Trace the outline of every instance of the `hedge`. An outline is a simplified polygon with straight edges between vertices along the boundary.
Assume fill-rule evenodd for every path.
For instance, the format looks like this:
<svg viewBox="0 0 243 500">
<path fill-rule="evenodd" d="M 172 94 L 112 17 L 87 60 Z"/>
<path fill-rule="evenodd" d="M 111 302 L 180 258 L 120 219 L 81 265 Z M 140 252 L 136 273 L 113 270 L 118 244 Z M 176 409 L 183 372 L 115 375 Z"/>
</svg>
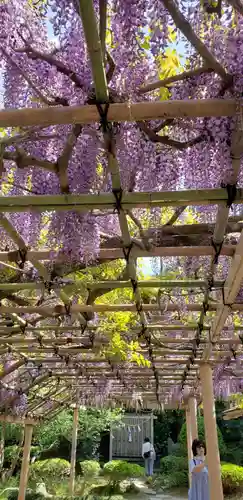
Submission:
<svg viewBox="0 0 243 500">
<path fill-rule="evenodd" d="M 115 460 L 109 462 L 104 465 L 104 475 L 115 476 L 119 479 L 122 480 L 128 478 L 132 478 L 141 477 L 145 474 L 144 468 L 136 464 L 132 464 L 128 462 L 120 460 Z"/>
<path fill-rule="evenodd" d="M 101 471 L 100 463 L 94 460 L 84 460 L 86 461 L 82 461 L 80 464 L 81 469 L 84 476 L 94 477 L 99 475 Z"/>
<path fill-rule="evenodd" d="M 225 463 L 221 465 L 221 469 L 223 488 L 225 494 L 230 494 L 237 493 L 243 491 L 243 467 L 238 466 L 233 464 Z"/>
<path fill-rule="evenodd" d="M 188 474 L 188 462 L 187 458 L 179 456 L 172 455 L 168 455 L 170 456 L 164 457 L 160 460 L 160 470 L 161 474 L 170 474 L 173 470 L 173 473 L 176 472 L 186 471 Z"/>
<path fill-rule="evenodd" d="M 40 478 L 44 481 L 48 478 L 54 479 L 53 481 L 57 480 L 62 479 L 70 474 L 70 463 L 63 459 L 57 458 L 49 459 L 37 461 L 30 465 L 30 479 Z"/>
</svg>

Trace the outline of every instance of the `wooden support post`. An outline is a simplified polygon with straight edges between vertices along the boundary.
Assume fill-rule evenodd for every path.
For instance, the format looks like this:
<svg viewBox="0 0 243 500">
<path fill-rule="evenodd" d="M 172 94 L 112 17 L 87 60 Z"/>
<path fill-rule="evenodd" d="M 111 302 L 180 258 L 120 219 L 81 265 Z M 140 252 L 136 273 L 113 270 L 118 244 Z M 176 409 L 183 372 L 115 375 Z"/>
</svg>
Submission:
<svg viewBox="0 0 243 500">
<path fill-rule="evenodd" d="M 33 426 L 26 423 L 25 428 L 25 434 L 24 445 L 22 463 L 21 467 L 20 482 L 19 489 L 18 500 L 25 500 L 26 489 L 28 480 L 29 465 L 30 455 L 31 440 L 32 438 Z"/>
<path fill-rule="evenodd" d="M 213 387 L 212 368 L 208 363 L 200 365 L 200 373 L 202 389 L 204 420 L 207 452 L 207 457 L 209 476 L 210 500 L 224 500 L 221 476 L 220 459 L 218 443 L 217 428 L 215 410 Z"/>
<path fill-rule="evenodd" d="M 190 397 L 188 401 L 188 407 L 190 415 L 191 432 L 192 436 L 192 441 L 198 438 L 198 434 L 197 415 L 197 403 L 196 398 L 192 397 Z"/>
<path fill-rule="evenodd" d="M 190 487 L 191 485 L 191 475 L 189 470 L 190 462 L 191 458 L 192 460 L 192 434 L 191 417 L 189 409 L 189 407 L 187 407 L 186 410 L 186 421 L 187 439 L 187 444 L 188 462 L 188 466 L 189 482 Z"/>
<path fill-rule="evenodd" d="M 113 440 L 112 427 L 110 430 L 110 435 L 109 450 L 109 461 L 112 461 L 112 450 Z"/>
<path fill-rule="evenodd" d="M 153 412 L 152 410 L 151 417 L 151 442 L 154 446 L 154 417 Z"/>
<path fill-rule="evenodd" d="M 75 479 L 76 459 L 77 439 L 78 425 L 79 409 L 77 406 L 75 409 L 74 407 L 73 420 L 72 443 L 71 454 L 71 458 L 70 479 L 70 495 L 72 496 L 74 495 Z"/>
</svg>

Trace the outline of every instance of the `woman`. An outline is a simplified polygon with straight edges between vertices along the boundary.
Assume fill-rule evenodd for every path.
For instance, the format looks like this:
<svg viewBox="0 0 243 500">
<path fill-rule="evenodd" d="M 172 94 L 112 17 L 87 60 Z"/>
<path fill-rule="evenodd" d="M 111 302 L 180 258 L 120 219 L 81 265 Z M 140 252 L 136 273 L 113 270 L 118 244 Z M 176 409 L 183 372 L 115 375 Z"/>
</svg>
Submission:
<svg viewBox="0 0 243 500">
<path fill-rule="evenodd" d="M 146 476 L 151 477 L 153 474 L 154 461 L 156 457 L 154 447 L 150 441 L 149 438 L 145 438 L 144 441 L 142 449 L 142 455 L 144 459 L 145 463 L 145 468 Z"/>
<path fill-rule="evenodd" d="M 190 462 L 191 486 L 189 493 L 189 500 L 209 500 L 209 492 L 208 473 L 208 469 L 206 463 L 206 448 L 204 443 L 197 439 L 193 441 L 192 446 L 193 458 Z"/>
</svg>

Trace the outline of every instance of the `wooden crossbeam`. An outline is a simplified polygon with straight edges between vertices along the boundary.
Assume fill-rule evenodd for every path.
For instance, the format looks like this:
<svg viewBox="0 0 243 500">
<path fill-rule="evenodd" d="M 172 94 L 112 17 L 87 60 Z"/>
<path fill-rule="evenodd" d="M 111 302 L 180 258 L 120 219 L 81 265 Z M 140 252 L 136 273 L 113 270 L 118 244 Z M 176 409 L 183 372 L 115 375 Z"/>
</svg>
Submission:
<svg viewBox="0 0 243 500">
<path fill-rule="evenodd" d="M 132 103 L 120 103 L 110 104 L 107 117 L 110 122 L 133 122 L 146 120 L 163 119 L 181 117 L 218 117 L 235 116 L 238 104 L 236 100 L 230 99 L 203 99 L 199 100 L 193 99 L 194 100 L 176 101 L 164 101 Z M 0 110 L 0 127 L 5 127 L 48 126 L 58 124 L 88 124 L 101 121 L 96 105 L 84 105 L 82 106 L 56 107 L 54 112 L 52 107 Z"/>
<path fill-rule="evenodd" d="M 89 337 L 66 337 L 54 338 L 46 337 L 42 336 L 41 341 L 46 346 L 50 345 L 53 346 L 70 346 L 73 344 L 81 346 L 84 342 L 89 340 Z M 40 345 L 40 341 L 39 338 L 27 337 L 14 337 L 0 337 L 0 345 L 6 345 L 4 344 L 15 345 L 36 345 L 34 344 Z M 195 341 L 194 337 L 180 337 L 178 338 L 157 336 L 155 339 L 154 336 L 151 340 L 151 344 L 155 346 L 157 341 L 161 344 L 177 344 L 175 345 L 191 344 Z M 235 336 L 231 338 L 223 338 L 217 339 L 215 343 L 218 345 L 225 345 L 229 344 L 236 345 L 242 345 L 242 342 L 240 338 Z M 95 341 L 95 345 L 102 345 L 110 341 L 109 339 L 101 337 Z M 208 343 L 208 338 L 202 338 L 199 344 L 204 344 Z M 87 352 L 86 348 L 84 352 Z"/>
<path fill-rule="evenodd" d="M 104 210 L 114 208 L 115 202 L 113 193 L 100 193 L 98 194 L 82 194 L 76 195 L 72 194 L 62 195 L 35 195 L 6 196 L 0 197 L 0 208 L 1 212 L 18 212 L 31 210 L 32 211 L 65 211 L 72 210 L 84 212 L 96 209 Z M 223 188 L 216 189 L 202 189 L 174 191 L 146 192 L 123 192 L 121 202 L 124 210 L 128 210 L 134 208 L 141 208 L 171 206 L 186 206 L 190 205 L 194 206 L 209 205 L 226 205 L 228 198 L 227 190 Z M 233 203 L 238 204 L 243 204 L 243 190 L 238 187 Z"/>
<path fill-rule="evenodd" d="M 33 314 L 38 313 L 44 317 L 52 317 L 57 315 L 61 316 L 67 314 L 66 308 L 60 304 L 59 305 L 42 307 L 34 306 L 0 306 L 0 314 L 12 313 L 23 314 Z M 109 312 L 124 311 L 137 312 L 136 304 L 97 304 L 93 305 L 81 304 L 72 304 L 70 307 L 70 313 L 89 312 Z M 142 304 L 143 311 L 160 311 L 161 307 L 157 304 Z M 201 310 L 201 304 L 187 304 L 187 310 L 197 312 Z M 243 311 L 243 303 L 236 303 L 231 306 L 232 311 Z M 166 311 L 179 311 L 181 307 L 176 304 L 169 304 Z M 218 306 L 222 305 L 216 302 L 209 304 L 209 311 L 217 311 Z"/>
<path fill-rule="evenodd" d="M 0 422 L 11 423 L 25 425 L 34 425 L 32 426 L 39 425 L 40 423 L 40 419 L 34 418 L 22 417 L 22 418 L 19 416 L 14 416 L 2 414 L 0 414 Z"/>
<path fill-rule="evenodd" d="M 195 280 L 191 279 L 185 280 L 154 280 L 138 280 L 138 287 L 143 288 L 208 288 L 208 280 Z M 85 282 L 81 280 L 70 281 L 70 284 L 78 288 L 86 286 L 85 287 L 90 290 L 94 290 L 98 288 L 108 289 L 131 288 L 131 281 L 114 280 L 98 281 L 93 283 Z M 45 289 L 45 283 L 36 281 L 35 282 L 13 283 L 0 283 L 0 291 L 10 291 L 15 292 L 19 290 L 26 290 Z M 213 284 L 213 288 L 220 288 L 224 285 L 224 281 L 215 281 Z M 60 288 L 61 286 L 65 286 L 65 282 L 59 284 L 58 282 L 53 284 L 53 288 Z"/>
<path fill-rule="evenodd" d="M 143 250 L 134 246 L 130 253 L 135 257 L 162 257 L 185 256 L 212 256 L 216 253 L 212 246 L 188 246 L 166 247 L 153 247 L 150 251 Z M 102 261 L 120 259 L 124 259 L 124 254 L 122 248 L 101 248 L 99 252 L 98 258 Z M 48 249 L 44 249 L 42 250 L 33 250 L 27 251 L 26 260 L 38 259 L 40 261 L 46 261 L 51 260 L 51 256 L 54 252 Z M 18 251 L 12 252 L 0 251 L 0 261 L 5 262 L 15 262 L 18 258 Z M 229 245 L 223 245 L 221 251 L 221 255 L 233 256 L 235 251 L 236 245 L 227 244 Z M 56 262 L 63 261 L 63 256 L 59 256 L 57 251 Z"/>
</svg>

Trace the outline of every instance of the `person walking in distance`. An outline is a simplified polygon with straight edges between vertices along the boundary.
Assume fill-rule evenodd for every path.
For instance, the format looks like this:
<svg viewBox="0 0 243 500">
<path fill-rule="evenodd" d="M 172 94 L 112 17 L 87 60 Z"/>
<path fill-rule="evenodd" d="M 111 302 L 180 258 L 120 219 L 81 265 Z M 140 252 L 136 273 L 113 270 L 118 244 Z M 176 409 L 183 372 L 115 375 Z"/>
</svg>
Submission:
<svg viewBox="0 0 243 500">
<path fill-rule="evenodd" d="M 190 462 L 191 486 L 189 493 L 189 500 L 209 500 L 209 492 L 208 471 L 206 459 L 206 449 L 205 445 L 201 440 L 195 439 L 192 444 L 193 459 Z"/>
<path fill-rule="evenodd" d="M 145 468 L 146 476 L 150 478 L 153 474 L 154 462 L 156 457 L 154 447 L 151 442 L 149 438 L 145 438 L 144 441 L 142 449 L 142 455 L 144 459 L 145 464 Z"/>
</svg>

